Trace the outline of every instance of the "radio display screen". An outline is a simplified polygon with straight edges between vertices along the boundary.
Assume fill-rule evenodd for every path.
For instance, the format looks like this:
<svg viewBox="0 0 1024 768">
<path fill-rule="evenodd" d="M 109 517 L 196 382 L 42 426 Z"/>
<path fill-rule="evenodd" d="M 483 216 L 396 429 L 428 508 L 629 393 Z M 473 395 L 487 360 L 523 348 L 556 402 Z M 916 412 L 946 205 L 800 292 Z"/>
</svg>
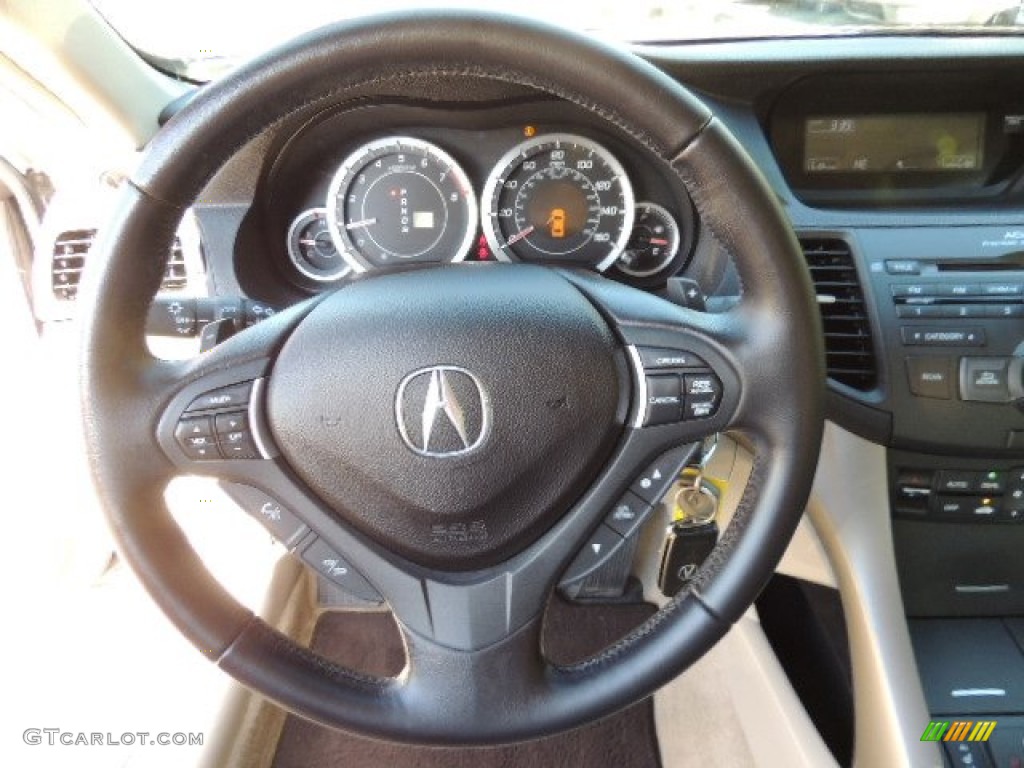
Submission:
<svg viewBox="0 0 1024 768">
<path fill-rule="evenodd" d="M 887 115 L 867 114 L 828 115 L 806 118 L 804 134 L 804 171 L 809 174 L 854 173 L 970 172 L 982 169 L 984 161 L 985 112 L 964 113 L 892 114 Z"/>
</svg>

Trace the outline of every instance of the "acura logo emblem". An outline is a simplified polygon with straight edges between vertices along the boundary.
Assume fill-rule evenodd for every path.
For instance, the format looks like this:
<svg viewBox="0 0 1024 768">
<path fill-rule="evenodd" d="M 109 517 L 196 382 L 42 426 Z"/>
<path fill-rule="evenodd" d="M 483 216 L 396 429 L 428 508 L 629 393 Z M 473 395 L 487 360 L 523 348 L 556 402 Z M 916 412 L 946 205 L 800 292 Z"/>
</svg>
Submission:
<svg viewBox="0 0 1024 768">
<path fill-rule="evenodd" d="M 419 455 L 443 458 L 458 456 L 473 451 L 483 443 L 489 431 L 491 418 L 490 403 L 486 392 L 477 377 L 469 371 L 459 367 L 443 365 L 420 369 L 408 375 L 400 384 L 396 398 L 396 416 L 399 432 L 407 447 Z"/>
</svg>

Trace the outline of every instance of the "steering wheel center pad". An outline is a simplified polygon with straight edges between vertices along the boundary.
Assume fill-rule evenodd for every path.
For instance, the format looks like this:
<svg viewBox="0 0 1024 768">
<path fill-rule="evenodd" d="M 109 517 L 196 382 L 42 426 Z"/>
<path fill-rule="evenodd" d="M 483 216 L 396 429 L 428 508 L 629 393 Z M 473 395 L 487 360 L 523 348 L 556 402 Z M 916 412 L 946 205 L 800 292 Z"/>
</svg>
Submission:
<svg viewBox="0 0 1024 768">
<path fill-rule="evenodd" d="M 293 469 L 318 496 L 346 522 L 413 562 L 447 571 L 486 567 L 508 558 L 549 527 L 592 484 L 624 429 L 629 403 L 629 373 L 625 353 L 596 309 L 571 283 L 554 271 L 522 265 L 481 265 L 470 268 L 414 270 L 357 282 L 322 301 L 291 334 L 274 366 L 269 382 L 267 412 L 274 438 Z"/>
</svg>

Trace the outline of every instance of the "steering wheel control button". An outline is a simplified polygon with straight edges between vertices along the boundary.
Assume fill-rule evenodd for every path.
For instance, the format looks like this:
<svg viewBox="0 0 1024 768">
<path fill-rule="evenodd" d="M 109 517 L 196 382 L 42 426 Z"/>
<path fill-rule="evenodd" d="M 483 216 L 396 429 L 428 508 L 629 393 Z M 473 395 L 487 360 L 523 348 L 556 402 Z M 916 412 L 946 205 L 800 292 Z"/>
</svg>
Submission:
<svg viewBox="0 0 1024 768">
<path fill-rule="evenodd" d="M 707 368 L 706 362 L 692 353 L 687 351 L 661 348 L 645 347 L 637 347 L 642 365 L 646 370 Z"/>
<path fill-rule="evenodd" d="M 185 410 L 186 413 L 208 410 L 243 407 L 248 404 L 252 389 L 253 382 L 249 381 L 217 389 L 206 393 L 194 399 Z"/>
<path fill-rule="evenodd" d="M 361 600 L 372 602 L 382 602 L 382 597 L 344 558 L 320 538 L 316 538 L 301 553 L 302 560 L 312 567 L 322 576 Z"/>
<path fill-rule="evenodd" d="M 689 374 L 684 377 L 685 411 L 685 418 L 689 420 L 709 418 L 716 414 L 722 394 L 722 386 L 720 381 L 714 374 L 708 373 Z"/>
<path fill-rule="evenodd" d="M 662 455 L 643 472 L 631 486 L 630 491 L 650 504 L 656 504 L 661 501 L 674 484 L 694 453 L 692 446 L 685 445 L 673 449 Z"/>
<path fill-rule="evenodd" d="M 950 400 L 953 396 L 953 363 L 950 357 L 907 357 L 906 362 L 909 386 L 912 393 L 919 397 Z"/>
<path fill-rule="evenodd" d="M 232 432 L 222 436 L 218 436 L 220 447 L 225 457 L 229 459 L 257 459 L 261 458 L 259 453 L 248 432 Z"/>
<path fill-rule="evenodd" d="M 563 576 L 562 583 L 568 583 L 582 581 L 597 570 L 623 546 L 624 540 L 622 536 L 606 524 L 602 524 L 595 532 L 580 551 Z"/>
<path fill-rule="evenodd" d="M 237 412 L 218 414 L 215 417 L 215 430 L 219 438 L 223 438 L 230 433 L 239 432 L 244 432 L 248 433 L 249 428 L 247 416 L 243 410 Z"/>
<path fill-rule="evenodd" d="M 570 599 L 620 599 L 627 588 L 638 538 L 634 535 L 624 539 L 603 523 L 576 557 L 559 584 L 560 591 Z"/>
<path fill-rule="evenodd" d="M 189 459 L 202 461 L 222 458 L 217 449 L 217 442 L 213 435 L 212 420 L 207 417 L 181 419 L 175 428 L 175 437 L 178 444 Z"/>
<path fill-rule="evenodd" d="M 678 376 L 669 374 L 646 376 L 647 394 L 647 406 L 644 426 L 652 426 L 675 423 L 681 420 L 683 399 L 680 387 L 680 380 Z"/>
<path fill-rule="evenodd" d="M 630 492 L 627 492 L 615 503 L 605 519 L 605 524 L 625 539 L 630 537 L 648 517 L 653 509 L 652 505 Z"/>
<path fill-rule="evenodd" d="M 273 498 L 260 490 L 249 486 L 232 483 L 221 483 L 222 489 L 245 511 L 263 525 L 270 534 L 290 550 L 296 548 L 309 533 L 309 529 L 304 522 Z"/>
</svg>

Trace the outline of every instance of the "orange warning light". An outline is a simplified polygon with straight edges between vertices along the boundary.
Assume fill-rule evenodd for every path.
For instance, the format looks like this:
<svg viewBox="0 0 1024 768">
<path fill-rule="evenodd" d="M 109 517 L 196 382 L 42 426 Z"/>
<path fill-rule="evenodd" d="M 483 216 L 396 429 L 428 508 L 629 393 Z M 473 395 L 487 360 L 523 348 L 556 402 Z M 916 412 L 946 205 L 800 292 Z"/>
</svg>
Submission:
<svg viewBox="0 0 1024 768">
<path fill-rule="evenodd" d="M 535 136 L 537 132 L 536 126 L 531 125 L 526 125 L 523 129 L 523 133 L 526 138 L 531 138 Z"/>
<path fill-rule="evenodd" d="M 547 223 L 550 227 L 550 233 L 553 238 L 565 238 L 566 213 L 564 209 L 558 208 L 553 208 Z"/>
</svg>

